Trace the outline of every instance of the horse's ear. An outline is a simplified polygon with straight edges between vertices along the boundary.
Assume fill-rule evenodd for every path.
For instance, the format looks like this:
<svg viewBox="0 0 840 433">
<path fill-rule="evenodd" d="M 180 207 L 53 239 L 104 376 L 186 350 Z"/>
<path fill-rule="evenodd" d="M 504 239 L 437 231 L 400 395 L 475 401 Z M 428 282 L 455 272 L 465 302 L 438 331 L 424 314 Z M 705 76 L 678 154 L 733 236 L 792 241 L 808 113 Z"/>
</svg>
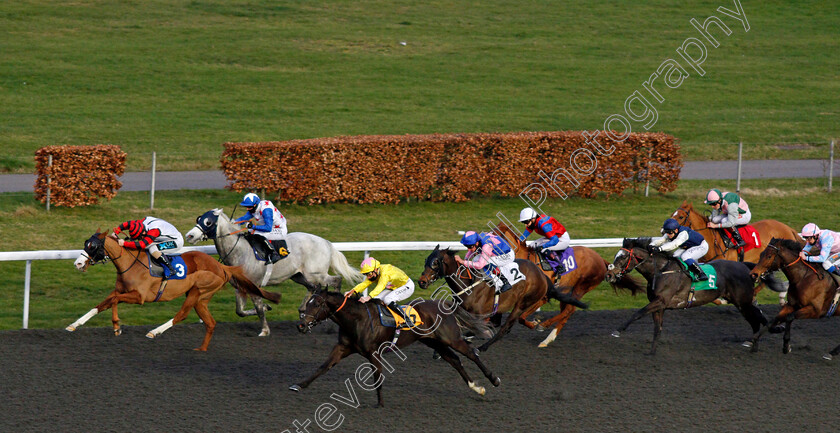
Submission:
<svg viewBox="0 0 840 433">
<path fill-rule="evenodd" d="M 690 209 L 694 207 L 692 206 L 691 202 L 687 199 L 685 199 L 680 207 Z"/>
<path fill-rule="evenodd" d="M 221 215 L 223 213 L 223 209 L 221 208 L 216 208 L 212 210 L 215 216 L 216 215 Z"/>
<path fill-rule="evenodd" d="M 440 250 L 440 244 L 439 244 L 434 248 L 433 252 L 436 252 Z"/>
</svg>

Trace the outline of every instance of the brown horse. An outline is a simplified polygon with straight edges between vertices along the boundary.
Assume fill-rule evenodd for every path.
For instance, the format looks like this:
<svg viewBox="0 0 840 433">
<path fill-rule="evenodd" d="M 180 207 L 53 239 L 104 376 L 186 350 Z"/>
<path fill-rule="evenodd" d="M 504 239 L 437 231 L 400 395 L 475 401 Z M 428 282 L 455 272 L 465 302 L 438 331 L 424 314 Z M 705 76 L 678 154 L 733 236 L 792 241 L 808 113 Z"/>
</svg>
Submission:
<svg viewBox="0 0 840 433">
<path fill-rule="evenodd" d="M 479 275 L 482 271 L 470 270 L 457 264 L 454 253 L 448 249 L 441 250 L 437 246 L 426 259 L 424 271 L 417 282 L 424 289 L 437 279 L 443 277 L 454 295 L 458 304 L 471 313 L 487 317 L 506 311 L 510 312 L 508 318 L 495 335 L 478 349 L 484 352 L 494 343 L 507 334 L 516 321 L 531 329 L 535 328 L 536 324 L 527 320 L 528 316 L 533 313 L 551 297 L 565 303 L 587 309 L 586 304 L 568 294 L 558 292 L 554 290 L 551 282 L 536 265 L 526 260 L 518 259 L 519 271 L 526 279 L 512 284 L 512 288 L 500 294 L 496 306 L 495 297 L 495 288 L 489 284 Z"/>
<path fill-rule="evenodd" d="M 432 348 L 456 370 L 472 390 L 484 396 L 485 388 L 474 383 L 464 369 L 456 352 L 473 361 L 494 386 L 500 386 L 501 380 L 483 364 L 475 350 L 463 339 L 460 326 L 465 326 L 478 334 L 488 333 L 489 329 L 480 319 L 455 306 L 435 300 L 415 300 L 411 304 L 424 323 L 398 334 L 396 328 L 383 326 L 379 318 L 377 305 L 384 307 L 380 300 L 362 303 L 351 297 L 345 297 L 340 293 L 324 291 L 319 288 L 305 298 L 299 310 L 301 321 L 298 326 L 300 332 L 308 332 L 311 328 L 328 319 L 339 325 L 338 343 L 334 346 L 327 360 L 311 376 L 299 383 L 290 386 L 290 390 L 298 392 L 346 357 L 356 352 L 368 359 L 369 364 L 363 364 L 356 369 L 356 383 L 365 390 L 377 389 L 378 407 L 384 404 L 382 394 L 383 368 L 392 373 L 395 368 L 382 356 L 389 353 L 404 361 L 407 356 L 399 349 L 418 341 Z M 352 383 L 349 379 L 345 382 L 351 387 Z M 359 373 L 364 368 L 366 375 Z"/>
<path fill-rule="evenodd" d="M 576 299 L 581 299 L 587 293 L 599 285 L 605 278 L 609 263 L 593 250 L 582 246 L 574 246 L 574 251 L 577 268 L 557 279 L 553 271 L 543 271 L 554 284 L 553 292 L 570 294 Z M 537 265 L 539 269 L 540 260 L 536 251 L 518 238 L 519 234 L 503 222 L 500 222 L 494 231 L 498 235 L 503 236 L 515 252 L 516 258 L 527 260 Z M 568 303 L 564 303 L 559 314 L 539 324 L 541 328 L 548 328 L 553 325 L 554 328 L 545 340 L 538 347 L 545 347 L 556 339 L 557 334 L 564 326 L 576 309 L 575 305 Z M 628 275 L 622 275 L 620 279 L 614 282 L 613 287 L 629 290 L 633 295 L 645 292 L 645 287 Z"/>
<path fill-rule="evenodd" d="M 809 319 L 840 315 L 840 308 L 828 313 L 837 292 L 838 284 L 820 264 L 815 265 L 800 259 L 799 254 L 805 244 L 788 240 L 772 239 L 760 257 L 758 263 L 750 274 L 754 279 L 768 272 L 781 269 L 790 282 L 788 293 L 788 302 L 771 322 L 753 340 L 752 351 L 758 351 L 758 339 L 768 330 L 774 333 L 784 332 L 782 353 L 786 354 L 791 351 L 790 340 L 791 323 L 795 319 Z M 829 360 L 840 352 L 840 345 L 822 357 Z M 784 329 L 778 325 L 784 321 Z"/>
<path fill-rule="evenodd" d="M 182 307 L 172 320 L 148 333 L 146 337 L 153 338 L 186 318 L 189 310 L 194 308 L 197 314 L 204 323 L 206 331 L 202 344 L 195 350 L 206 351 L 215 328 L 216 323 L 207 306 L 210 298 L 228 282 L 250 294 L 259 295 L 276 304 L 280 299 L 280 294 L 266 291 L 256 286 L 245 276 L 240 267 L 232 267 L 221 264 L 205 253 L 195 251 L 182 254 L 186 268 L 186 278 L 169 280 L 163 286 L 161 278 L 150 276 L 148 254 L 144 251 L 127 249 L 119 245 L 116 235 L 98 232 L 85 242 L 84 251 L 76 261 L 76 268 L 84 273 L 89 265 L 111 260 L 117 270 L 116 288 L 105 300 L 65 329 L 71 332 L 98 313 L 107 309 L 112 308 L 112 322 L 115 335 L 121 335 L 119 319 L 117 312 L 117 304 L 121 302 L 141 305 L 147 302 L 168 301 L 186 294 L 186 299 Z"/>
<path fill-rule="evenodd" d="M 709 245 L 709 252 L 698 261 L 705 262 L 717 259 L 722 259 L 738 261 L 738 253 L 736 248 L 727 248 L 723 240 L 723 233 L 718 229 L 713 229 L 706 227 L 709 221 L 708 217 L 696 211 L 688 200 L 685 200 L 680 207 L 671 216 L 681 225 L 692 229 L 701 234 Z M 761 246 L 744 252 L 743 261 L 756 263 L 771 238 L 787 239 L 800 242 L 803 241 L 798 233 L 790 227 L 776 220 L 768 219 L 751 223 L 761 240 Z"/>
</svg>

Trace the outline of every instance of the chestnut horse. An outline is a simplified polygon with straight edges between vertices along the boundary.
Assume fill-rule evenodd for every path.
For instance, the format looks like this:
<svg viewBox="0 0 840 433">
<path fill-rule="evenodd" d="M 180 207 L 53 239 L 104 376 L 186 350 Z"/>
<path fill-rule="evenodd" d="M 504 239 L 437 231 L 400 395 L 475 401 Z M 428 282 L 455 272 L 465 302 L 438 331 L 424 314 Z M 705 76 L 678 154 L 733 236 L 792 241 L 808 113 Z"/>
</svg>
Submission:
<svg viewBox="0 0 840 433">
<path fill-rule="evenodd" d="M 705 262 L 717 259 L 722 259 L 738 261 L 738 253 L 736 248 L 727 248 L 723 240 L 723 234 L 720 229 L 713 229 L 706 227 L 709 221 L 708 217 L 696 211 L 686 199 L 680 207 L 671 216 L 681 225 L 692 229 L 701 234 L 709 245 L 709 251 L 698 261 Z M 787 239 L 799 242 L 802 240 L 798 233 L 790 227 L 776 220 L 768 219 L 751 223 L 761 240 L 761 246 L 744 252 L 743 261 L 756 263 L 771 238 Z"/>
<path fill-rule="evenodd" d="M 85 242 L 83 252 L 75 262 L 76 268 L 84 273 L 89 265 L 104 262 L 108 260 L 112 261 L 117 271 L 116 288 L 105 300 L 65 329 L 72 332 L 98 313 L 107 309 L 112 308 L 112 322 L 115 335 L 121 335 L 119 319 L 117 312 L 117 304 L 121 302 L 141 305 L 147 302 L 168 301 L 186 294 L 186 301 L 173 319 L 148 333 L 147 337 L 154 338 L 167 329 L 185 319 L 190 309 L 194 309 L 204 324 L 206 331 L 202 344 L 195 350 L 206 351 L 213 334 L 216 323 L 207 306 L 211 297 L 229 282 L 246 293 L 258 295 L 274 303 L 279 303 L 280 294 L 266 291 L 256 286 L 246 277 L 241 268 L 223 265 L 205 253 L 195 251 L 181 254 L 187 267 L 185 278 L 168 280 L 164 286 L 161 278 L 151 276 L 148 265 L 149 261 L 147 253 L 141 250 L 130 250 L 120 246 L 116 235 L 98 232 Z"/>
<path fill-rule="evenodd" d="M 346 357 L 356 352 L 368 359 L 373 368 L 365 367 L 368 373 L 365 377 L 374 379 L 368 385 L 377 389 L 378 407 L 383 406 L 382 388 L 383 378 L 383 363 L 389 373 L 395 370 L 383 356 L 390 352 L 400 359 L 405 361 L 406 357 L 399 349 L 418 341 L 432 348 L 456 370 L 472 390 L 481 395 L 485 394 L 485 388 L 474 383 L 468 375 L 455 352 L 462 354 L 474 362 L 494 386 L 500 386 L 501 380 L 483 364 L 475 350 L 463 339 L 460 326 L 465 326 L 480 334 L 489 333 L 489 329 L 482 320 L 453 305 L 434 300 L 412 301 L 411 305 L 419 315 L 423 323 L 398 334 L 396 328 L 383 326 L 379 319 L 377 304 L 384 306 L 378 298 L 364 304 L 352 297 L 345 297 L 340 293 L 325 291 L 319 287 L 305 298 L 299 310 L 301 320 L 297 329 L 304 333 L 325 320 L 331 320 L 339 326 L 338 342 L 333 348 L 327 360 L 309 377 L 300 383 L 290 386 L 290 390 L 298 392 Z M 399 400 L 406 404 L 407 395 Z"/>
<path fill-rule="evenodd" d="M 482 270 L 470 270 L 457 264 L 454 252 L 448 249 L 440 250 L 437 245 L 425 261 L 425 269 L 418 281 L 420 287 L 424 289 L 437 279 L 443 277 L 454 295 L 458 304 L 471 313 L 487 317 L 507 311 L 511 312 L 506 321 L 492 338 L 478 348 L 484 352 L 494 343 L 508 333 L 516 320 L 530 329 L 535 329 L 536 324 L 526 319 L 547 301 L 548 297 L 586 309 L 587 305 L 571 295 L 555 291 L 551 282 L 534 263 L 517 258 L 520 273 L 525 276 L 525 280 L 513 284 L 512 288 L 499 295 L 498 305 L 495 305 L 495 288 L 481 277 Z"/>
<path fill-rule="evenodd" d="M 608 273 L 609 280 L 615 280 L 635 269 L 648 280 L 647 295 L 650 303 L 637 311 L 611 335 L 617 338 L 632 323 L 650 313 L 654 323 L 654 333 L 650 353 L 655 355 L 657 340 L 662 330 L 664 311 L 671 309 L 682 309 L 695 307 L 715 301 L 719 296 L 733 304 L 750 324 L 755 338 L 767 321 L 763 314 L 753 303 L 753 281 L 749 273 L 755 264 L 724 260 L 716 260 L 709 263 L 716 271 L 716 289 L 696 291 L 692 289 L 692 279 L 687 271 L 670 254 L 652 253 L 647 250 L 651 238 L 624 239 L 623 248 L 617 253 Z M 779 282 L 773 279 L 774 284 Z"/>
<path fill-rule="evenodd" d="M 590 248 L 582 246 L 574 246 L 574 251 L 577 269 L 565 274 L 557 280 L 553 271 L 543 271 L 555 285 L 553 290 L 557 292 L 571 294 L 574 298 L 579 299 L 599 285 L 605 278 L 609 263 L 596 252 Z M 500 222 L 494 231 L 495 234 L 503 236 L 515 252 L 516 258 L 528 260 L 535 264 L 542 270 L 537 252 L 519 239 L 519 234 L 503 222 Z M 539 324 L 539 330 L 555 326 L 546 339 L 538 347 L 545 347 L 556 339 L 557 335 L 575 311 L 576 306 L 570 303 L 564 303 L 559 314 Z M 620 288 L 628 290 L 634 295 L 638 293 L 644 293 L 644 286 L 628 275 L 623 275 L 611 285 L 615 288 Z"/>
<path fill-rule="evenodd" d="M 762 253 L 756 266 L 750 275 L 755 279 L 771 271 L 781 269 L 790 282 L 788 294 L 788 302 L 771 322 L 753 340 L 753 352 L 758 350 L 758 339 L 768 330 L 775 333 L 783 331 L 779 324 L 784 321 L 783 354 L 791 352 L 790 339 L 791 324 L 794 319 L 808 319 L 826 317 L 837 293 L 838 284 L 822 266 L 801 260 L 799 254 L 805 244 L 789 240 L 772 239 Z M 840 344 L 822 357 L 828 360 L 840 352 Z M 840 315 L 840 308 L 829 314 L 835 316 Z"/>
</svg>

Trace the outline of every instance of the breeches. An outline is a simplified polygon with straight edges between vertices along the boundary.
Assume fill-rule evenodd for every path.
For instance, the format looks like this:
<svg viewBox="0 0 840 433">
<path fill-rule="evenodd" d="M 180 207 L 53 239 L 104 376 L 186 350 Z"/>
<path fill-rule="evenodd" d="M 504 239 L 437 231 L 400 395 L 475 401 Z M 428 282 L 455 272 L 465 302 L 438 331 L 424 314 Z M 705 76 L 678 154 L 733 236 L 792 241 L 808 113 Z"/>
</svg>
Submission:
<svg viewBox="0 0 840 433">
<path fill-rule="evenodd" d="M 379 293 L 375 298 L 381 299 L 386 305 L 392 302 L 399 302 L 406 299 L 412 295 L 414 291 L 414 284 L 413 280 L 409 278 L 408 282 L 404 285 L 393 289 L 386 289 Z"/>
<path fill-rule="evenodd" d="M 744 214 L 739 214 L 733 224 L 729 219 L 728 214 L 722 214 L 711 218 L 711 222 L 717 223 L 721 224 L 723 228 L 734 227 L 746 225 L 750 223 L 751 219 L 751 212 L 748 212 Z"/>
<path fill-rule="evenodd" d="M 184 241 L 182 237 L 180 237 L 174 240 L 152 243 L 146 250 L 151 254 L 155 253 L 159 251 L 162 253 L 170 255 L 180 253 L 181 247 L 182 249 L 184 245 Z"/>
<path fill-rule="evenodd" d="M 673 256 L 681 258 L 683 261 L 687 261 L 691 259 L 698 261 L 708 252 L 708 243 L 704 240 L 700 245 L 696 246 L 686 249 L 678 249 L 674 251 Z"/>
<path fill-rule="evenodd" d="M 547 248 L 547 250 L 556 251 L 560 251 L 564 250 L 568 248 L 570 244 L 570 237 L 568 231 L 559 237 L 559 242 L 555 245 L 551 247 Z M 540 246 L 548 242 L 549 239 L 543 238 L 534 242 L 534 246 Z"/>
</svg>

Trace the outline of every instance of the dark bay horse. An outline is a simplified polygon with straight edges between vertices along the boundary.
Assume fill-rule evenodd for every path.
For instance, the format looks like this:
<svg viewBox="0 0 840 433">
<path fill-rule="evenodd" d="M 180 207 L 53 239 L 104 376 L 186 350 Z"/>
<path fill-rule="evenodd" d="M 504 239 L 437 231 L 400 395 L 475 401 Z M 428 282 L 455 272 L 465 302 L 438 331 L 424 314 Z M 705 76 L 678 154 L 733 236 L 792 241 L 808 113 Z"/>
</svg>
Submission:
<svg viewBox="0 0 840 433">
<path fill-rule="evenodd" d="M 716 260 L 709 263 L 716 271 L 716 289 L 695 291 L 691 289 L 691 278 L 678 262 L 669 255 L 661 253 L 650 253 L 646 248 L 649 243 L 649 238 L 625 239 L 623 248 L 617 253 L 613 264 L 608 272 L 608 279 L 615 280 L 635 269 L 648 280 L 647 294 L 650 303 L 633 314 L 630 319 L 613 332 L 613 337 L 618 337 L 633 322 L 650 313 L 654 322 L 654 335 L 650 353 L 655 354 L 657 341 L 662 329 L 664 311 L 670 309 L 681 309 L 695 307 L 711 302 L 720 297 L 724 298 L 735 306 L 752 327 L 754 338 L 768 321 L 753 303 L 753 280 L 750 276 L 750 271 L 755 264 L 724 260 Z"/>
<path fill-rule="evenodd" d="M 294 391 L 300 391 L 347 356 L 357 352 L 368 360 L 373 367 L 367 370 L 373 374 L 373 381 L 369 385 L 377 390 L 378 406 L 383 406 L 382 388 L 383 376 L 383 365 L 391 373 L 394 369 L 383 356 L 390 353 L 403 360 L 407 357 L 399 349 L 418 341 L 432 348 L 456 370 L 472 390 L 481 395 L 485 394 L 485 388 L 474 383 L 464 369 L 456 352 L 465 356 L 475 363 L 494 386 L 499 386 L 501 382 L 480 360 L 477 352 L 463 339 L 460 326 L 465 326 L 482 335 L 490 331 L 483 321 L 452 305 L 434 300 L 413 301 L 411 304 L 416 310 L 424 323 L 412 329 L 401 332 L 394 348 L 392 342 L 396 332 L 394 328 L 383 326 L 379 320 L 376 303 L 383 304 L 378 300 L 362 303 L 352 297 L 346 297 L 339 293 L 325 291 L 318 288 L 307 296 L 300 308 L 301 321 L 298 326 L 299 331 L 306 332 L 325 320 L 332 320 L 339 325 L 339 341 L 333 348 L 327 360 L 307 379 L 289 388 Z"/>
<path fill-rule="evenodd" d="M 800 259 L 799 254 L 805 244 L 789 240 L 772 239 L 761 255 L 758 263 L 751 273 L 752 278 L 756 278 L 768 272 L 781 269 L 790 282 L 788 294 L 788 303 L 783 307 L 775 318 L 753 340 L 753 351 L 757 351 L 758 338 L 768 330 L 772 332 L 781 332 L 780 323 L 784 323 L 783 354 L 791 352 L 790 339 L 791 322 L 795 319 L 808 319 L 825 317 L 832 303 L 837 292 L 837 283 L 825 269 L 819 264 L 813 264 Z M 829 360 L 840 352 L 840 344 L 823 357 Z M 832 316 L 840 315 L 840 309 L 833 311 Z"/>
<path fill-rule="evenodd" d="M 499 235 L 503 236 L 515 252 L 516 258 L 531 261 L 554 282 L 554 291 L 570 294 L 579 301 L 587 293 L 599 285 L 605 278 L 609 263 L 605 260 L 593 249 L 581 246 L 572 247 L 574 251 L 577 269 L 565 274 L 558 280 L 555 276 L 553 271 L 544 271 L 540 266 L 540 260 L 535 250 L 519 239 L 520 234 L 501 221 L 493 232 Z M 556 339 L 559 332 L 565 325 L 576 309 L 576 305 L 572 303 L 564 303 L 559 314 L 539 324 L 540 328 L 554 327 L 546 339 L 538 347 L 545 347 Z M 628 275 L 624 275 L 613 283 L 613 287 L 629 290 L 633 295 L 644 291 L 644 287 Z"/>
<path fill-rule="evenodd" d="M 479 349 L 485 351 L 508 332 L 517 320 L 525 326 L 534 329 L 535 325 L 526 318 L 547 302 L 549 297 L 582 308 L 587 308 L 587 305 L 571 295 L 554 290 L 552 283 L 544 273 L 532 262 L 520 259 L 515 260 L 526 279 L 514 284 L 512 288 L 499 295 L 498 306 L 494 308 L 495 288 L 481 277 L 482 271 L 469 270 L 455 262 L 455 253 L 447 249 L 441 250 L 437 246 L 426 259 L 424 271 L 418 281 L 421 288 L 425 289 L 438 278 L 445 278 L 448 287 L 453 291 L 457 302 L 470 313 L 488 317 L 494 314 L 509 311 L 510 315 L 493 338 L 484 343 Z"/>
<path fill-rule="evenodd" d="M 223 265 L 207 254 L 195 251 L 182 254 L 187 269 L 185 278 L 168 280 L 162 287 L 162 278 L 150 276 L 148 254 L 141 250 L 130 250 L 119 246 L 116 235 L 106 233 L 96 233 L 85 242 L 83 252 L 75 262 L 76 268 L 84 273 L 89 265 L 111 260 L 117 271 L 116 289 L 98 305 L 67 328 L 71 333 L 101 311 L 112 308 L 112 322 L 115 335 L 121 335 L 119 319 L 117 312 L 117 304 L 121 302 L 141 305 L 146 302 L 169 301 L 186 294 L 186 301 L 173 319 L 148 333 L 147 337 L 154 338 L 167 329 L 185 319 L 193 308 L 204 324 L 206 332 L 202 344 L 195 350 L 206 351 L 215 329 L 216 322 L 208 310 L 208 304 L 212 296 L 220 290 L 228 282 L 247 293 L 257 295 L 275 303 L 279 302 L 280 294 L 266 291 L 256 286 L 246 277 L 241 268 Z"/>
<path fill-rule="evenodd" d="M 723 259 L 737 261 L 738 257 L 737 250 L 733 248 L 727 249 L 723 240 L 721 230 L 708 228 L 707 225 L 709 221 L 708 217 L 695 210 L 690 202 L 686 199 L 682 204 L 671 216 L 681 225 L 693 229 L 702 235 L 709 245 L 709 249 L 706 255 L 698 261 L 707 262 L 717 259 Z M 802 240 L 796 230 L 776 220 L 767 219 L 751 223 L 760 237 L 762 246 L 745 251 L 743 261 L 757 263 L 762 252 L 771 238 L 777 238 L 798 241 Z"/>
</svg>

